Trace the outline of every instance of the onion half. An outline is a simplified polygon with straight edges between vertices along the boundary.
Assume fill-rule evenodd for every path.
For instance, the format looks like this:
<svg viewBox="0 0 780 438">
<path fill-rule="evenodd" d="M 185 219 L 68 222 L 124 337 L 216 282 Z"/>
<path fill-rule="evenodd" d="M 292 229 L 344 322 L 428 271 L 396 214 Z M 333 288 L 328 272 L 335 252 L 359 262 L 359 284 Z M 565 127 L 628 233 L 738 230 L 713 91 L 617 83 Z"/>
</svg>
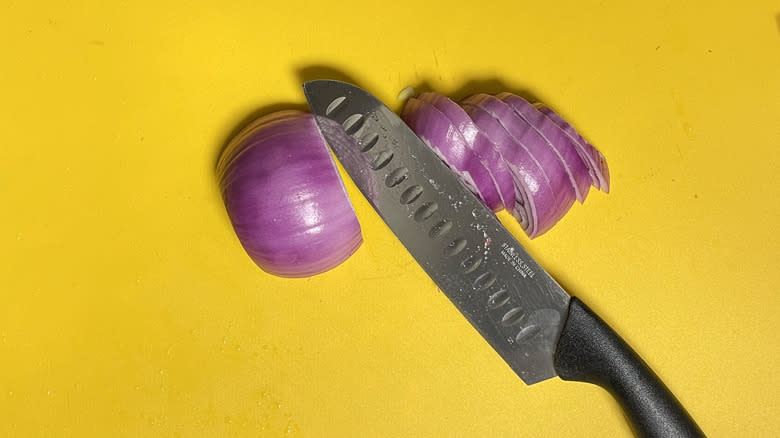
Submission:
<svg viewBox="0 0 780 438">
<path fill-rule="evenodd" d="M 252 260 L 265 271 L 275 275 L 287 277 L 305 277 L 324 272 L 340 264 L 356 251 L 362 242 L 360 227 L 335 164 L 311 114 L 295 111 L 280 111 L 258 119 L 243 130 L 228 144 L 217 165 L 217 175 L 222 196 L 229 216 L 238 238 Z"/>
</svg>

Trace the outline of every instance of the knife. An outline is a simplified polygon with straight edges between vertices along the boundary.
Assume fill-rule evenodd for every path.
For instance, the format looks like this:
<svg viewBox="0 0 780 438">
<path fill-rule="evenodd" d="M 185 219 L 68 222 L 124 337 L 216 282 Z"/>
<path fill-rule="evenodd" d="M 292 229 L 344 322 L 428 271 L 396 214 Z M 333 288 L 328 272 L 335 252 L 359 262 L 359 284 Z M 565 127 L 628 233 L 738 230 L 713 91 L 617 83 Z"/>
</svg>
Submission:
<svg viewBox="0 0 780 438">
<path fill-rule="evenodd" d="M 303 89 L 320 131 L 343 167 L 383 220 L 439 288 L 526 384 L 530 385 L 557 376 L 564 380 L 593 383 L 608 390 L 622 406 L 635 435 L 649 437 L 702 437 L 703 432 L 671 392 L 642 359 L 600 318 L 579 299 L 570 296 L 527 252 L 499 221 L 459 180 L 455 175 L 395 113 L 369 93 L 351 84 L 330 80 L 317 80 L 304 83 Z"/>
</svg>

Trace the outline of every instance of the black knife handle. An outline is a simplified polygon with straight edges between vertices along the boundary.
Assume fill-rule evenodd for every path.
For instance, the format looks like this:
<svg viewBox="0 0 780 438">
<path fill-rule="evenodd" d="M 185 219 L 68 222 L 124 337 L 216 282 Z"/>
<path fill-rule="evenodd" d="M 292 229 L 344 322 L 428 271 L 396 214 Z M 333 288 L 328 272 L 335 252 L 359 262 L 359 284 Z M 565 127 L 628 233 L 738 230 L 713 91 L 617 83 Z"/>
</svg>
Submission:
<svg viewBox="0 0 780 438">
<path fill-rule="evenodd" d="M 573 297 L 570 302 L 569 314 L 558 343 L 554 358 L 554 365 L 560 377 L 565 380 L 586 382 L 598 385 L 610 392 L 623 408 L 635 433 L 642 437 L 705 437 L 703 432 L 671 392 L 660 379 L 627 343 L 614 332 L 609 326 L 581 301 Z"/>
</svg>

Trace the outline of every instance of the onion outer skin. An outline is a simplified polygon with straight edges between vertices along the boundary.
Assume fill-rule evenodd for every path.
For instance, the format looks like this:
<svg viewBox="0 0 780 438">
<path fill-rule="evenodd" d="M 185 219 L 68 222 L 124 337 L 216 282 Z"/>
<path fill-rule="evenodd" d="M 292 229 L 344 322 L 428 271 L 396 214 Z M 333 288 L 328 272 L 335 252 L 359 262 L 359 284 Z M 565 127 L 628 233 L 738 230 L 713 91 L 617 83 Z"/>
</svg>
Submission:
<svg viewBox="0 0 780 438">
<path fill-rule="evenodd" d="M 224 203 L 237 237 L 252 260 L 262 269 L 271 274 L 284 277 L 307 277 L 324 272 L 340 264 L 355 252 L 362 242 L 360 227 L 331 154 L 311 114 L 292 110 L 273 113 L 263 117 L 250 124 L 232 139 L 220 157 L 217 167 L 217 176 Z"/>
</svg>

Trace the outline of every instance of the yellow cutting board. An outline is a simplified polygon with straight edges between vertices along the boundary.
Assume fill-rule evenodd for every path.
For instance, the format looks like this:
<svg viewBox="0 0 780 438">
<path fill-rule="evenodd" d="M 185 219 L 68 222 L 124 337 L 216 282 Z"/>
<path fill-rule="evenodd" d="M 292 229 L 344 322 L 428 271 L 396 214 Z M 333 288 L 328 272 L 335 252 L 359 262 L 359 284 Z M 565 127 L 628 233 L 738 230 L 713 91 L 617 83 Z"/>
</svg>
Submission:
<svg viewBox="0 0 780 438">
<path fill-rule="evenodd" d="M 230 134 L 251 118 L 274 109 L 304 105 L 301 81 L 322 75 L 350 77 L 397 110 L 402 88 L 430 89 L 458 98 L 470 92 L 525 91 L 555 107 L 607 156 L 612 172 L 612 194 L 594 192 L 547 234 L 530 242 L 506 213 L 499 216 L 539 262 L 615 327 L 648 360 L 710 436 L 768 437 L 780 431 L 778 357 L 780 180 L 780 4 L 767 0 L 740 2 L 607 1 L 523 2 L 398 1 L 280 2 L 237 1 L 29 2 L 6 0 L 0 8 L 0 436 L 333 437 L 529 436 L 630 437 L 618 405 L 601 388 L 554 379 L 527 388 L 483 341 L 410 258 L 350 182 L 348 188 L 363 228 L 365 243 L 345 264 L 321 276 L 295 280 L 272 277 L 252 264 L 233 233 L 215 184 L 214 161 Z"/>
</svg>

